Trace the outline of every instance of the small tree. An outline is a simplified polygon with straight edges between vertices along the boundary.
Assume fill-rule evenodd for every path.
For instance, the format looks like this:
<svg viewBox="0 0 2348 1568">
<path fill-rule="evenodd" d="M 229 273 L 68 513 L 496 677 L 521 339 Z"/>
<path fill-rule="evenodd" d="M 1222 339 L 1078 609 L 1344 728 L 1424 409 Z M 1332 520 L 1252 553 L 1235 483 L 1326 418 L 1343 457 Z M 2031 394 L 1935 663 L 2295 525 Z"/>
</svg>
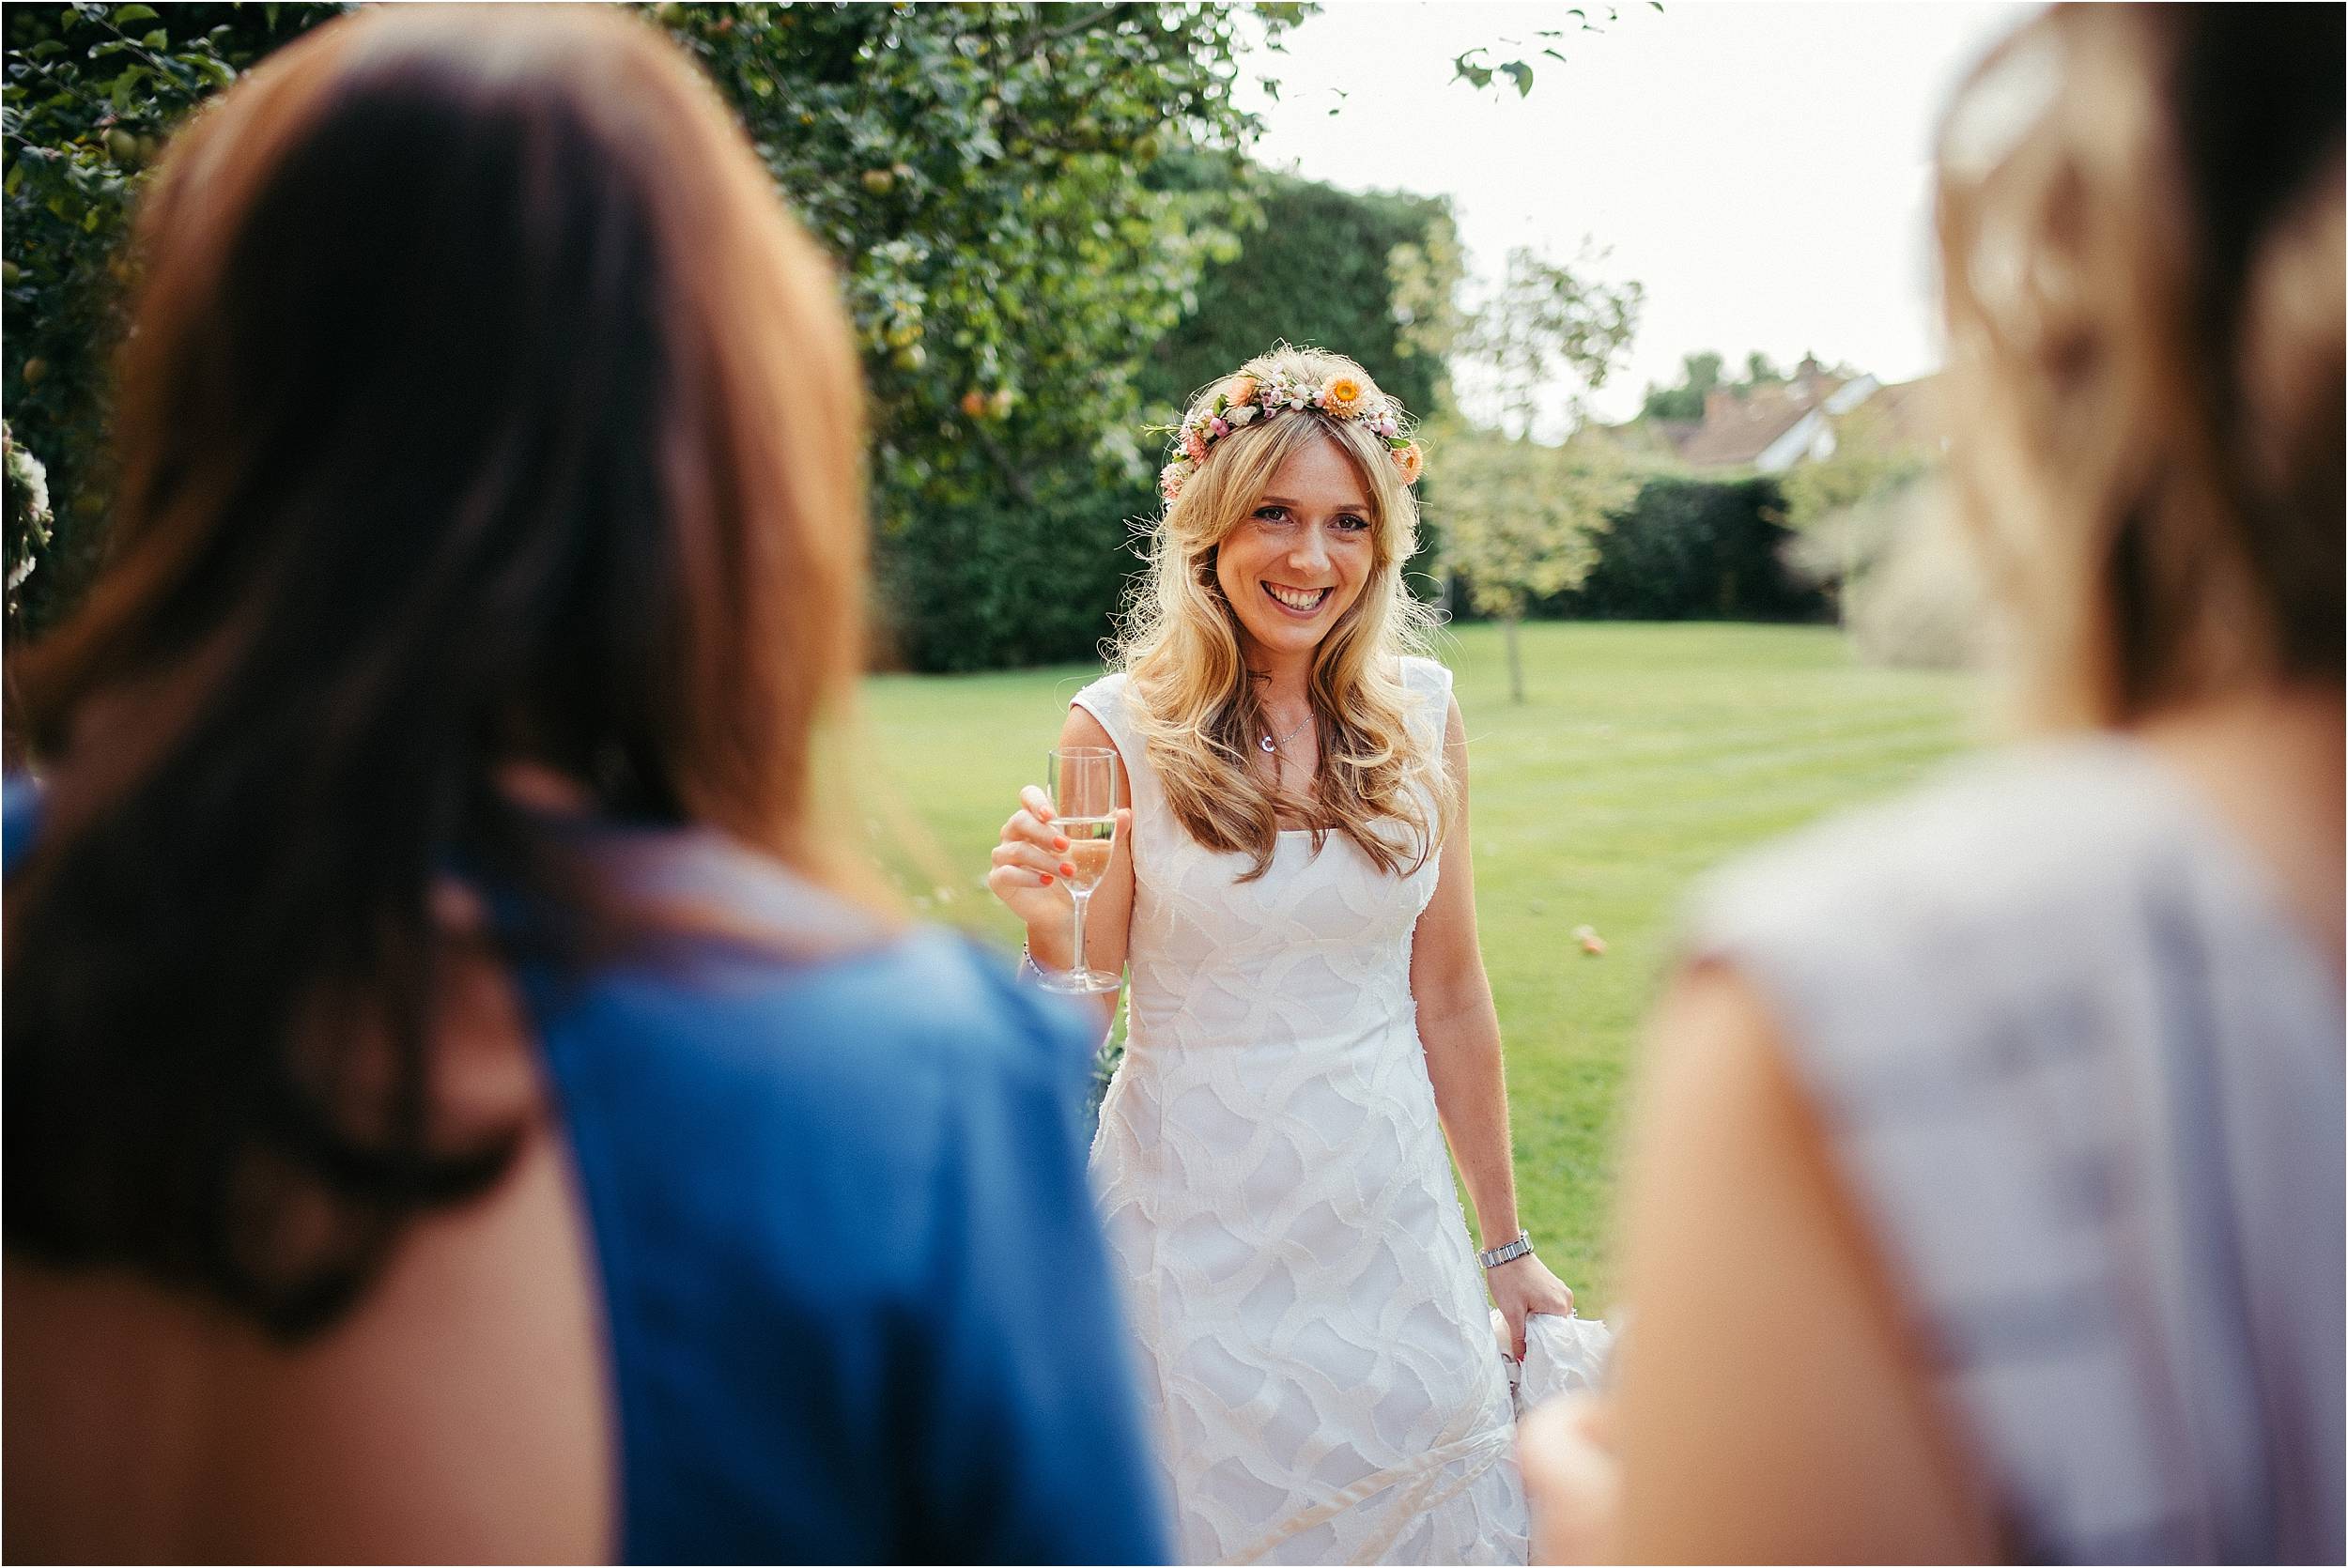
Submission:
<svg viewBox="0 0 2348 1568">
<path fill-rule="evenodd" d="M 1445 448 L 1440 516 L 1445 561 L 1477 609 L 1499 618 L 1505 626 L 1512 700 L 1524 701 L 1519 627 L 1528 602 L 1576 587 L 1597 558 L 1593 536 L 1603 530 L 1608 515 L 1636 493 L 1617 451 L 1589 432 L 1556 447 L 1536 441 L 1533 431 L 1558 390 L 1568 391 L 1565 410 L 1569 428 L 1582 425 L 1582 394 L 1600 387 L 1631 339 L 1644 291 L 1639 284 L 1605 284 L 1587 275 L 1587 261 L 1568 267 L 1522 248 L 1511 254 L 1500 287 L 1466 320 L 1460 338 L 1461 381 L 1475 386 L 1475 403 L 1491 417 L 1480 426 L 1459 431 Z"/>
<path fill-rule="evenodd" d="M 1518 438 L 1533 436 L 1555 392 L 1565 390 L 1568 434 L 1582 423 L 1582 395 L 1601 387 L 1633 336 L 1645 289 L 1637 282 L 1605 284 L 1589 274 L 1599 256 L 1589 253 L 1574 264 L 1558 263 L 1528 248 L 1512 250 L 1498 287 L 1465 319 L 1460 338 L 1461 406 L 1473 423 Z"/>
<path fill-rule="evenodd" d="M 1559 448 L 1490 432 L 1466 431 L 1444 446 L 1445 556 L 1475 608 L 1503 623 L 1512 702 L 1525 701 L 1519 628 L 1529 602 L 1578 588 L 1599 558 L 1599 540 L 1612 516 L 1637 496 L 1638 482 L 1612 446 L 1588 437 Z"/>
</svg>

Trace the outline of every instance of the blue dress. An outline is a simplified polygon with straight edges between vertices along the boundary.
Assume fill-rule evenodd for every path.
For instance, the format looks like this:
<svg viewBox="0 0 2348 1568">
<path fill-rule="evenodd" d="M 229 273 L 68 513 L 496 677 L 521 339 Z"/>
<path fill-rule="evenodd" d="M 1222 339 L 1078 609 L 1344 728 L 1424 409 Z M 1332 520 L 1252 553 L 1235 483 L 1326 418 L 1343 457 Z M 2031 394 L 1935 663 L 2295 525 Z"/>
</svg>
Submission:
<svg viewBox="0 0 2348 1568">
<path fill-rule="evenodd" d="M 1084 1172 L 1078 1120 L 1089 1054 L 1088 1031 L 1052 1000 L 1016 986 L 981 948 L 935 930 L 915 930 L 811 960 L 714 932 L 672 951 L 565 979 L 520 969 L 592 1229 L 618 1433 L 619 1550 L 627 1561 L 1162 1561 L 1166 1539 L 1132 1391 L 1128 1346 Z M 689 896 L 722 923 L 840 928 L 855 918 L 779 869 L 700 833 L 627 832 L 629 874 Z M 11 870 L 30 843 L 38 792 L 14 779 L 7 787 L 5 853 Z"/>
</svg>

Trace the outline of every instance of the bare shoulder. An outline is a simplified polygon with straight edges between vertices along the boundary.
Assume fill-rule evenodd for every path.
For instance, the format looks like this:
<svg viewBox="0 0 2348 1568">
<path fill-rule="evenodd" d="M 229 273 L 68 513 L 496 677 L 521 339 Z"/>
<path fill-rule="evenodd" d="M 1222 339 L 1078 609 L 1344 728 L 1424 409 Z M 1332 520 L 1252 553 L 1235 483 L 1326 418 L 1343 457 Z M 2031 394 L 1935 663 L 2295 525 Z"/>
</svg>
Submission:
<svg viewBox="0 0 2348 1568">
<path fill-rule="evenodd" d="M 1086 707 L 1071 703 L 1059 739 L 1059 745 L 1063 749 L 1080 746 L 1114 747 L 1114 739 L 1097 716 Z"/>
<path fill-rule="evenodd" d="M 1891 1272 L 1833 1158 L 1820 1119 L 1788 1067 L 1784 1040 L 1765 998 L 1731 966 L 1708 962 L 1683 974 L 1656 1018 L 1625 1176 L 1623 1295 L 1641 1303 L 1636 1330 L 1626 1335 L 1621 1375 L 1625 1553 L 1697 1561 L 1732 1554 L 1779 1560 L 1986 1560 L 1995 1538 L 1977 1470 L 1943 1415 Z"/>
</svg>

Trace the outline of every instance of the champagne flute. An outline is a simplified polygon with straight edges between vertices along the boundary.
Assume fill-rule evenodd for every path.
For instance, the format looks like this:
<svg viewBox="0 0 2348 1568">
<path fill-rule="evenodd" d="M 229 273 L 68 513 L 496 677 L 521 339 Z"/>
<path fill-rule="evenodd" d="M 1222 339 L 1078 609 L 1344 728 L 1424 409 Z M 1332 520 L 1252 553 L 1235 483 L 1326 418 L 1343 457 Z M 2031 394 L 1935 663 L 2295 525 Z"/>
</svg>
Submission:
<svg viewBox="0 0 2348 1568">
<path fill-rule="evenodd" d="M 1047 973 L 1043 980 L 1046 989 L 1066 993 L 1097 993 L 1120 990 L 1120 976 L 1089 967 L 1085 960 L 1085 918 L 1089 898 L 1107 869 L 1114 853 L 1117 825 L 1117 752 L 1109 747 L 1067 747 L 1047 754 L 1047 787 L 1055 814 L 1054 829 L 1069 841 L 1064 861 L 1075 869 L 1066 880 L 1073 899 L 1072 968 L 1067 973 Z"/>
</svg>

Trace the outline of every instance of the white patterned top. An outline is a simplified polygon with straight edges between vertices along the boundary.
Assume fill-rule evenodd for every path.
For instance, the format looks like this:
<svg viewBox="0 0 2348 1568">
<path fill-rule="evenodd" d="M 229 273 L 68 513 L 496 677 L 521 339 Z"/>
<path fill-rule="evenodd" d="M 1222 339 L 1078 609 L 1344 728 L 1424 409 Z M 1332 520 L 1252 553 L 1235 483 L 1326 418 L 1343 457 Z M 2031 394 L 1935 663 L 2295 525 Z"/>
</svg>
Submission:
<svg viewBox="0 0 2348 1568">
<path fill-rule="evenodd" d="M 1938 1348 L 1949 1407 L 2003 1501 L 2014 1546 L 2023 1560 L 2340 1561 L 2343 1549 L 2343 1011 L 2340 980 L 2225 830 L 2139 743 L 2107 736 L 2049 744 L 1974 761 L 1909 799 L 1815 830 L 1731 870 L 1698 901 L 1695 947 L 1731 961 L 1762 991 L 1924 1339 Z"/>
</svg>

